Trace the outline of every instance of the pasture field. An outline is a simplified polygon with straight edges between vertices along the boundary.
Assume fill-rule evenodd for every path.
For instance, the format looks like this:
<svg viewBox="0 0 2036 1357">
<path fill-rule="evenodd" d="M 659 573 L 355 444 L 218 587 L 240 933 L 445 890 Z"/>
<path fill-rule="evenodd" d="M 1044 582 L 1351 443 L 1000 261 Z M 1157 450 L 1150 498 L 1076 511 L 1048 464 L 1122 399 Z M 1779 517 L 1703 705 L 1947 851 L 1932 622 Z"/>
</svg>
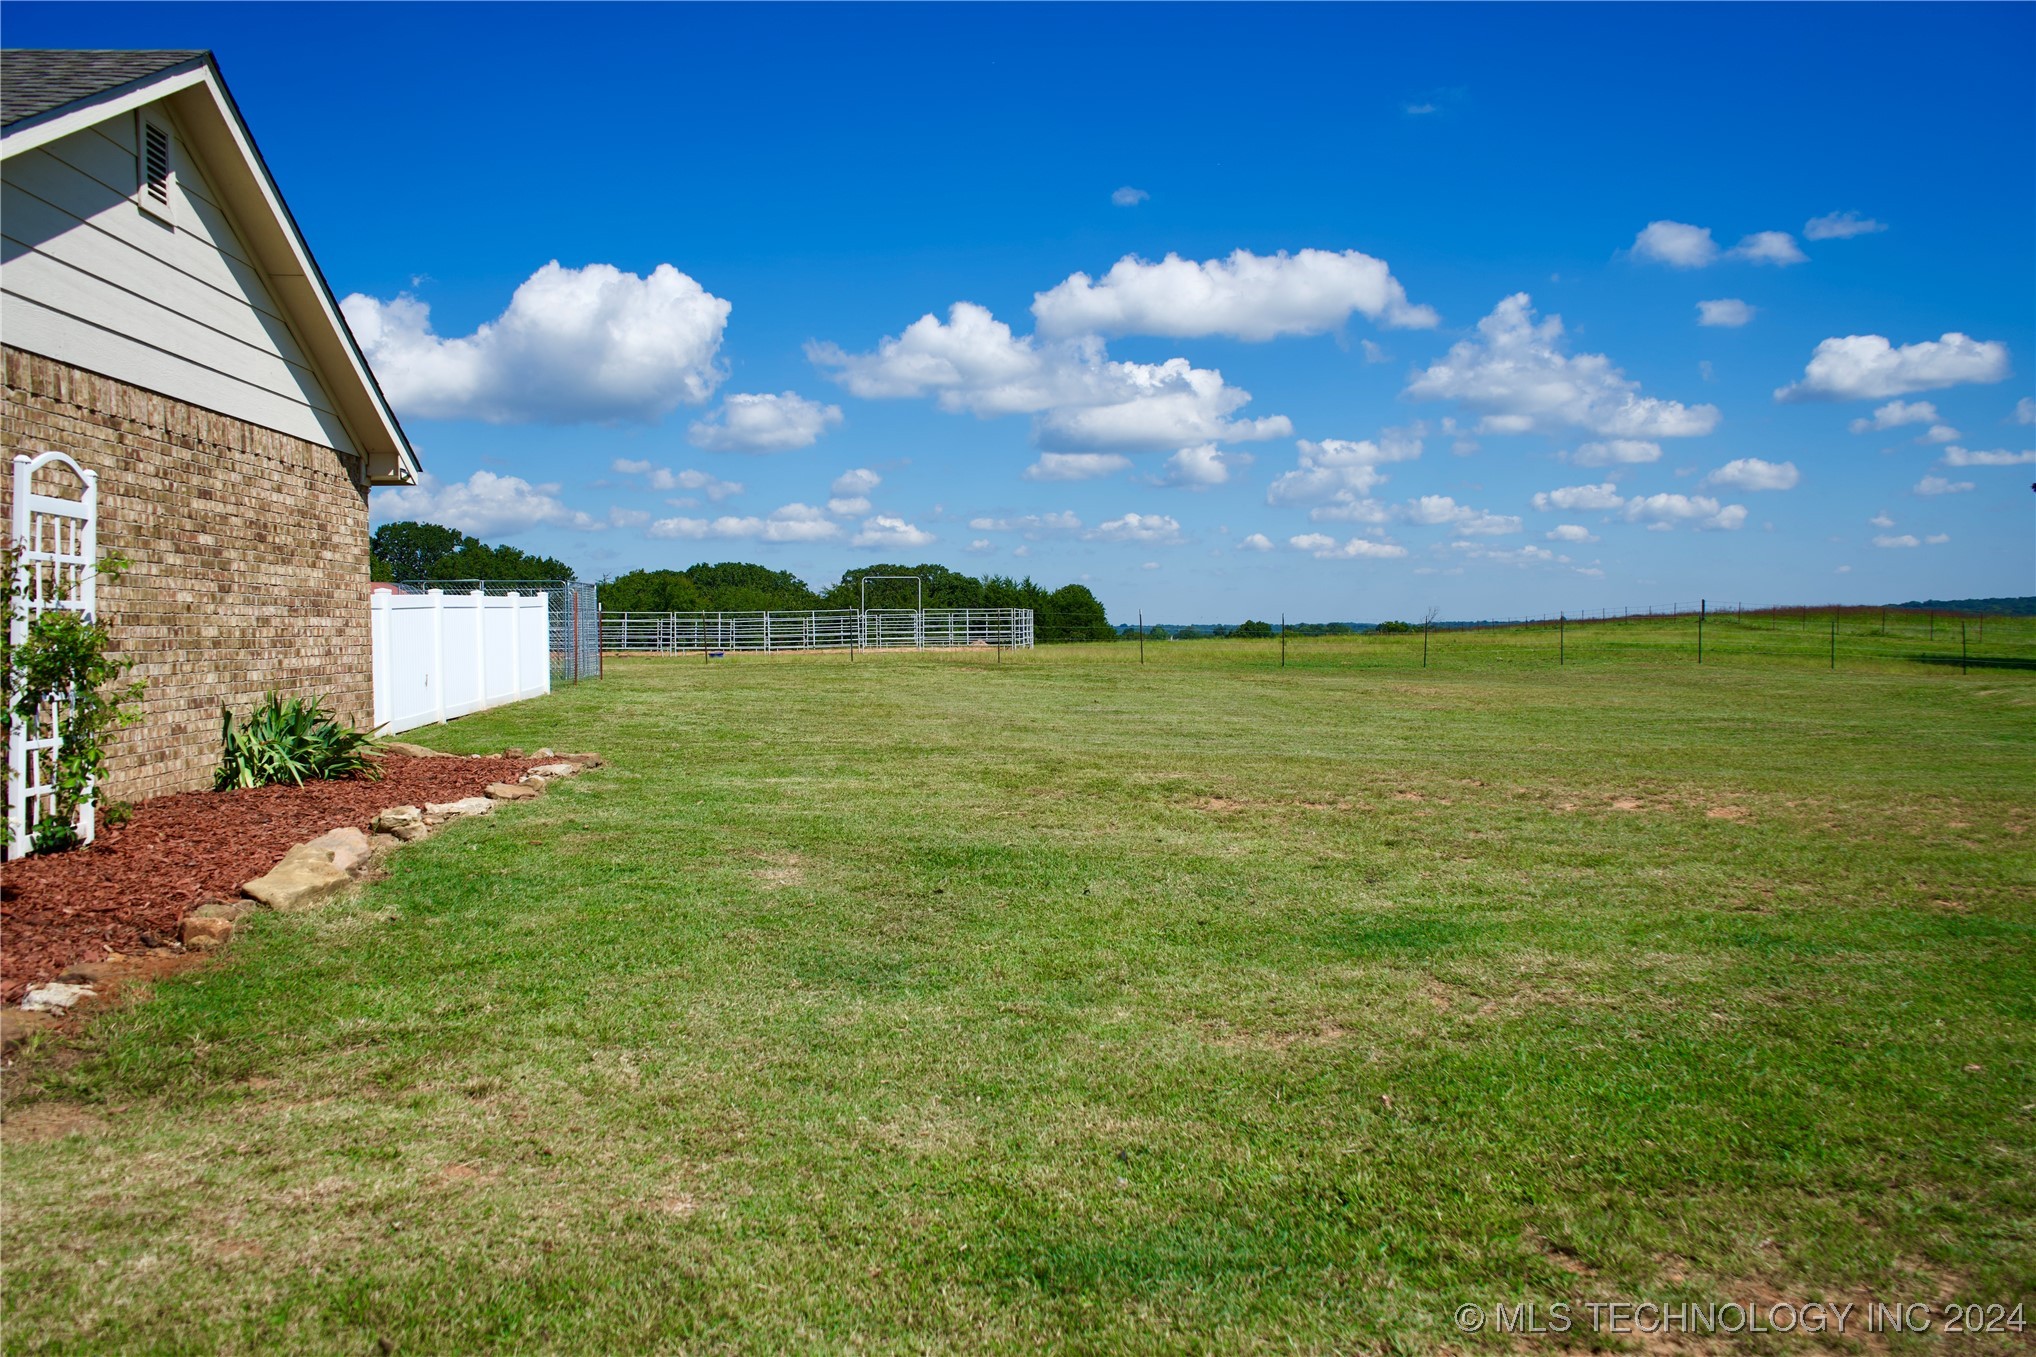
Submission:
<svg viewBox="0 0 2036 1357">
<path fill-rule="evenodd" d="M 1832 674 L 1814 652 L 1684 655 L 1680 622 L 1597 630 L 1557 668 L 1536 633 L 1438 636 L 1424 671 L 1415 637 L 1296 641 L 1280 670 L 1275 642 L 1124 643 L 1004 654 L 611 659 L 604 680 L 421 733 L 445 750 L 597 749 L 615 764 L 398 853 L 387 879 L 315 915 L 256 917 L 221 959 L 96 1022 L 75 1049 L 31 1051 L 4 1124 L 5 1351 L 1393 1352 L 1634 1349 L 1635 1339 L 1462 1334 L 1457 1306 L 1598 1301 L 2022 1302 L 2036 1321 L 2036 670 L 1950 668 L 1852 647 Z M 1678 1350 L 1937 1352 L 1938 1337 L 1767 1335 Z M 1955 1351 L 2027 1352 L 2028 1334 L 1963 1339 Z"/>
</svg>

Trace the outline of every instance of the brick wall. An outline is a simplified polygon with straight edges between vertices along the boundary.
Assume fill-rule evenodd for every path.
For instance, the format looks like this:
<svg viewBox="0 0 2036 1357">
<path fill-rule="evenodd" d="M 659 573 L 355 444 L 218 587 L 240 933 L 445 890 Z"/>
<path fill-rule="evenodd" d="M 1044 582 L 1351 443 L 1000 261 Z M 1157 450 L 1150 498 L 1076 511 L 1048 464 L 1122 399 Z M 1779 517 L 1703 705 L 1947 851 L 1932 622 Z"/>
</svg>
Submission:
<svg viewBox="0 0 2036 1357">
<path fill-rule="evenodd" d="M 208 786 L 217 761 L 220 704 L 242 713 L 271 688 L 286 695 L 323 695 L 343 721 L 366 727 L 372 712 L 367 493 L 353 457 L 43 357 L 4 346 L 5 400 L 0 429 L 7 470 L 0 483 L 0 532 L 11 522 L 12 458 L 18 452 L 63 451 L 99 475 L 99 550 L 125 556 L 133 564 L 117 583 L 99 585 L 99 609 L 121 657 L 139 662 L 133 674 L 147 681 L 139 722 L 119 733 L 109 751 L 108 796 L 128 800 Z"/>
</svg>

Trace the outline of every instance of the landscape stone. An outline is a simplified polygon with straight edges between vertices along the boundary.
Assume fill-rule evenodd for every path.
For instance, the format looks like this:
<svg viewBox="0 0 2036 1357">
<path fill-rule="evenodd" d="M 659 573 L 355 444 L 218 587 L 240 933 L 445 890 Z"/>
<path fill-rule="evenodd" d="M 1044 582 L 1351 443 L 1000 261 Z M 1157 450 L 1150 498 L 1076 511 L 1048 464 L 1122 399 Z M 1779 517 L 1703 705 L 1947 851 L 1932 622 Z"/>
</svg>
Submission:
<svg viewBox="0 0 2036 1357">
<path fill-rule="evenodd" d="M 519 784 L 531 787 L 541 792 L 548 784 L 544 777 L 532 774 L 527 774 L 519 779 Z"/>
<path fill-rule="evenodd" d="M 181 937 L 186 949 L 197 951 L 211 950 L 224 945 L 231 937 L 235 927 L 234 921 L 223 918 L 206 918 L 187 916 L 182 922 Z"/>
<path fill-rule="evenodd" d="M 349 884 L 351 879 L 346 871 L 334 866 L 326 850 L 298 844 L 269 873 L 243 886 L 243 893 L 269 907 L 285 912 L 306 910 L 324 902 Z"/>
<path fill-rule="evenodd" d="M 593 769 L 605 766 L 606 761 L 602 756 L 592 753 L 566 753 L 554 756 L 560 761 L 572 763 L 584 769 Z"/>
<path fill-rule="evenodd" d="M 96 997 L 96 990 L 89 986 L 56 982 L 33 987 L 26 992 L 20 1007 L 27 1012 L 66 1013 L 75 1005 L 84 999 Z"/>
<path fill-rule="evenodd" d="M 403 845 L 408 840 L 391 833 L 376 833 L 370 837 L 370 848 L 372 853 L 378 856 L 383 855 Z M 420 823 L 419 830 L 423 828 Z"/>
<path fill-rule="evenodd" d="M 379 742 L 378 748 L 403 754 L 413 757 L 427 758 L 450 757 L 441 751 L 405 742 L 387 740 Z"/>
<path fill-rule="evenodd" d="M 534 799 L 541 794 L 541 788 L 515 783 L 496 782 L 488 785 L 484 793 L 491 799 L 499 801 L 510 801 Z"/>
<path fill-rule="evenodd" d="M 329 852 L 333 866 L 350 873 L 367 859 L 369 852 L 368 836 L 358 828 L 343 826 L 330 830 L 307 843 L 306 847 L 324 850 Z"/>
<path fill-rule="evenodd" d="M 57 977 L 58 982 L 75 985 L 92 986 L 114 978 L 116 971 L 115 965 L 110 961 L 76 963 L 69 967 Z"/>
<path fill-rule="evenodd" d="M 485 796 L 473 796 L 446 803 L 427 803 L 424 809 L 425 823 L 429 825 L 442 823 L 449 820 L 469 816 L 491 814 L 494 804 Z"/>
<path fill-rule="evenodd" d="M 512 758 L 521 758 L 525 756 L 525 752 L 522 748 L 508 748 L 503 751 L 503 757 Z"/>
<path fill-rule="evenodd" d="M 414 806 L 400 806 L 383 810 L 377 814 L 371 824 L 371 830 L 378 834 L 388 834 L 406 842 L 414 842 L 427 836 L 428 830 L 422 810 Z"/>
<path fill-rule="evenodd" d="M 537 749 L 532 757 L 546 759 L 555 757 L 554 751 L 548 747 Z"/>
<path fill-rule="evenodd" d="M 529 769 L 531 774 L 547 778 L 563 778 L 577 775 L 580 770 L 579 765 L 569 762 L 552 762 Z"/>
<path fill-rule="evenodd" d="M 251 911 L 251 907 L 243 901 L 223 901 L 215 900 L 203 903 L 191 911 L 186 917 L 191 918 L 221 919 L 231 921 L 237 921 Z"/>
</svg>

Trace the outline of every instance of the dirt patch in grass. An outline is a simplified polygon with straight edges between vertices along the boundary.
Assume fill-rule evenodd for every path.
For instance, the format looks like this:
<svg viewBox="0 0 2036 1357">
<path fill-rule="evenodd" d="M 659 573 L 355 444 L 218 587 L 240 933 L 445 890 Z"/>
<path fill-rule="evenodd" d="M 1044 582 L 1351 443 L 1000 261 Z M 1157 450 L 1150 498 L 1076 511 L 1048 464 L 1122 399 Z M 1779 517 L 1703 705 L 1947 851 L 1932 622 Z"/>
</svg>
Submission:
<svg viewBox="0 0 2036 1357">
<path fill-rule="evenodd" d="M 540 760 L 487 757 L 415 757 L 392 753 L 384 755 L 380 780 L 349 779 L 221 792 L 186 792 L 139 802 L 129 823 L 104 829 L 90 848 L 10 862 L 0 887 L 0 927 L 6 942 L 0 953 L 0 1003 L 16 1004 L 29 986 L 53 979 L 69 966 L 142 950 L 144 931 L 171 939 L 189 910 L 209 899 L 233 899 L 245 883 L 265 874 L 294 846 L 338 826 L 366 829 L 375 814 L 387 807 L 449 801 L 480 794 L 491 781 L 514 781 Z"/>
<path fill-rule="evenodd" d="M 75 1105 L 56 1101 L 36 1101 L 10 1108 L 4 1120 L 0 1120 L 0 1141 L 12 1145 L 50 1141 L 73 1135 L 98 1135 L 106 1129 L 106 1123 L 99 1117 Z"/>
</svg>

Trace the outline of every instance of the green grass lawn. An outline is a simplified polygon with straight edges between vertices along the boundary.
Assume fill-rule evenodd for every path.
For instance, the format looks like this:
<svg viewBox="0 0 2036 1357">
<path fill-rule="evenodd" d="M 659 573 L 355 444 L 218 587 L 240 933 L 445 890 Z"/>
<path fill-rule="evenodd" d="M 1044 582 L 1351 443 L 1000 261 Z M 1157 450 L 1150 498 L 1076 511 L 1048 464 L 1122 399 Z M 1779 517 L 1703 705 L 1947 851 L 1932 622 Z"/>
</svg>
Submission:
<svg viewBox="0 0 2036 1357">
<path fill-rule="evenodd" d="M 1536 1300 L 1959 1300 L 2036 1302 L 2036 672 L 1948 670 L 1848 648 L 1835 675 L 1807 652 L 1682 655 L 1680 623 L 1593 632 L 1559 669 L 1534 635 L 1439 638 L 1424 672 L 1417 637 L 1296 643 L 1183 642 L 1055 648 L 1010 655 L 611 660 L 604 680 L 420 734 L 445 749 L 594 748 L 616 764 L 400 853 L 388 879 L 316 915 L 254 918 L 223 959 L 96 1023 L 75 1064 L 43 1057 L 4 1132 L 6 1351 L 1487 1351 L 1518 1341 L 1456 1333 L 1455 1306 Z M 1775 1336 L 1737 1346 L 1782 1351 L 1815 1341 Z"/>
</svg>

